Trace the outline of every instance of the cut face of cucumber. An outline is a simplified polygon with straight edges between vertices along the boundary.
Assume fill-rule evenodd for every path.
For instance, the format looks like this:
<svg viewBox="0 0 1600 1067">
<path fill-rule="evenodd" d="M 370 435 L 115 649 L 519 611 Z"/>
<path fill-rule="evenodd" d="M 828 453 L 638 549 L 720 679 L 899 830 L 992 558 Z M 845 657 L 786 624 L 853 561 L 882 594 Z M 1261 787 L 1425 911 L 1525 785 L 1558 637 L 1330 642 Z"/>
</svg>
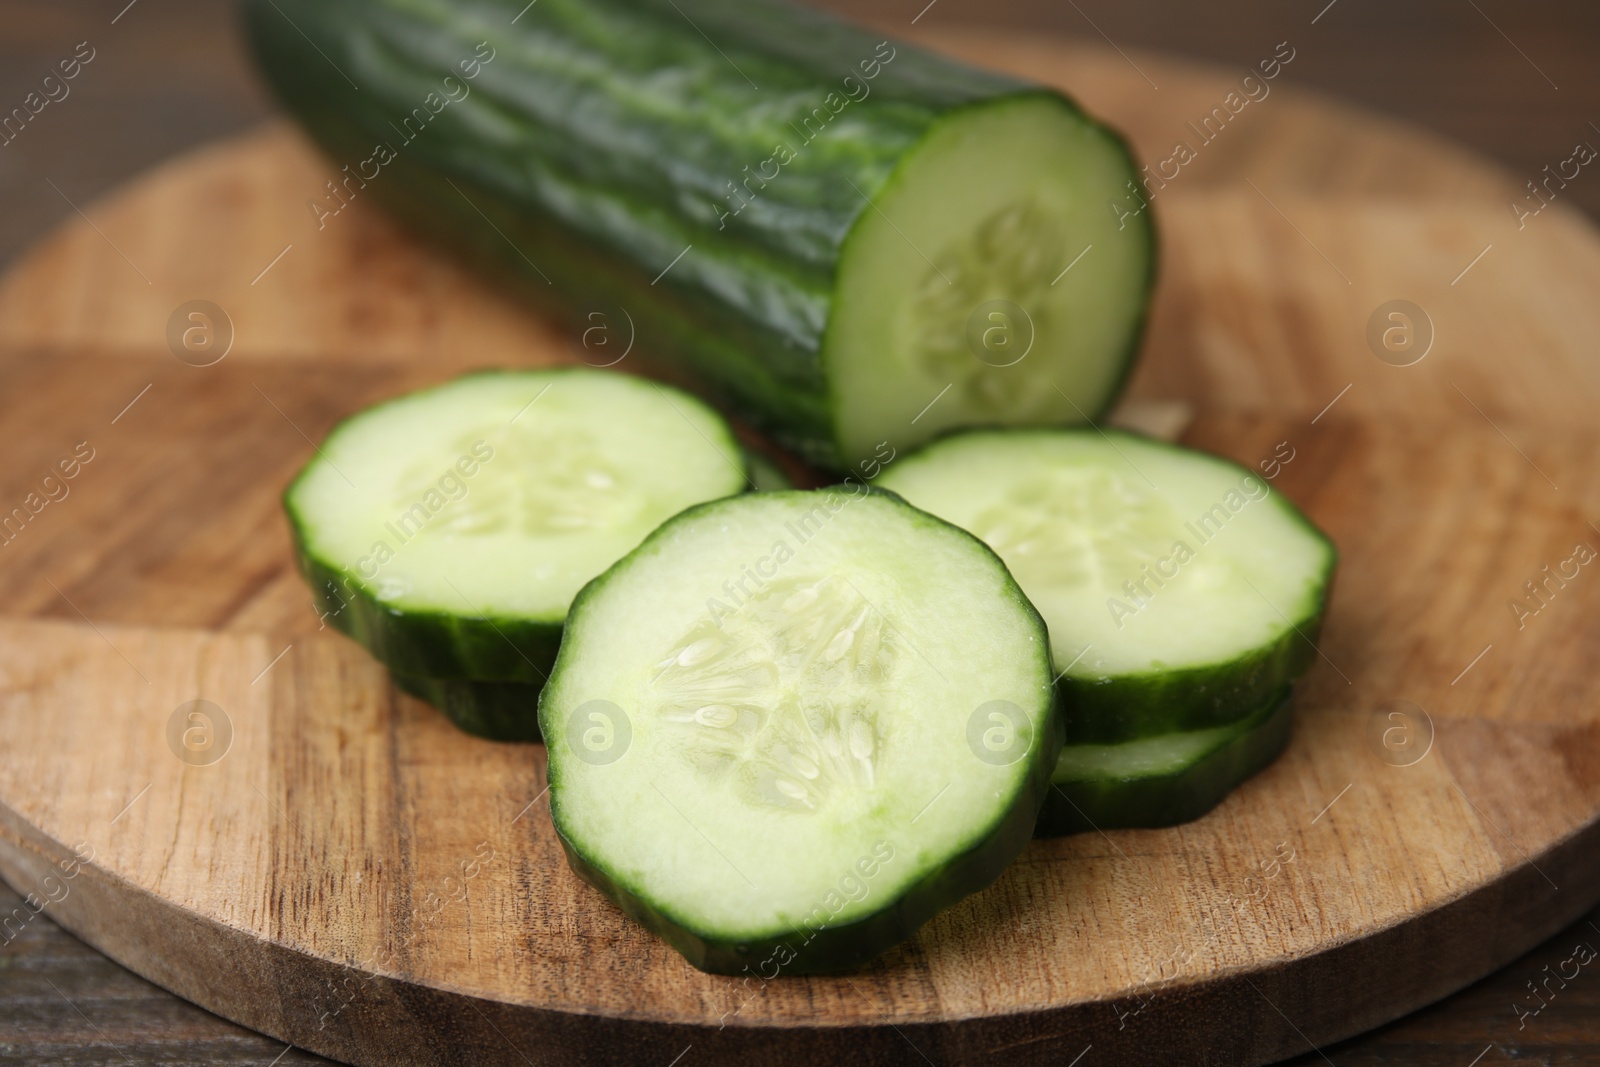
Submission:
<svg viewBox="0 0 1600 1067">
<path fill-rule="evenodd" d="M 1146 219 L 1121 227 L 1106 204 L 1124 192 L 1129 160 L 1121 140 L 1052 96 L 1041 92 L 967 107 L 945 117 L 897 170 L 889 185 L 857 223 L 842 254 L 839 294 L 824 356 L 836 402 L 841 453 L 855 461 L 871 455 L 886 426 L 915 428 L 896 440 L 912 445 L 955 425 L 1078 424 L 1106 410 L 1125 377 L 1140 328 L 1153 261 L 1153 236 Z"/>
<path fill-rule="evenodd" d="M 1195 820 L 1214 808 L 1237 786 L 1272 762 L 1287 745 L 1293 725 L 1289 691 L 1285 688 L 1249 716 L 1235 724 L 1198 731 L 1168 734 L 1114 745 L 1070 745 L 1062 749 L 1036 832 L 1040 837 L 1116 828 L 1158 828 Z"/>
<path fill-rule="evenodd" d="M 918 506 L 972 531 L 998 552 L 1049 624 L 1070 743 L 1110 743 L 1228 724 L 1252 712 L 1310 662 L 1335 560 L 1334 547 L 1292 504 L 1258 475 L 1221 459 L 1126 433 L 1089 430 L 976 432 L 949 437 L 886 469 L 879 482 Z"/>
<path fill-rule="evenodd" d="M 376 406 L 337 426 L 284 496 L 304 571 L 331 624 L 358 639 L 399 675 L 543 683 L 566 612 L 578 589 L 635 546 L 661 521 L 687 506 L 744 489 L 744 460 L 725 423 L 702 403 L 674 389 L 613 371 L 563 370 L 475 374 Z"/>
<path fill-rule="evenodd" d="M 539 714 L 548 745 L 552 815 L 575 869 L 703 969 L 727 974 L 765 964 L 792 974 L 851 966 L 904 939 L 939 909 L 988 884 L 1026 842 L 1059 747 L 1043 624 L 995 556 L 970 536 L 884 493 L 788 492 L 748 494 L 694 508 L 670 521 L 580 595 Z"/>
</svg>

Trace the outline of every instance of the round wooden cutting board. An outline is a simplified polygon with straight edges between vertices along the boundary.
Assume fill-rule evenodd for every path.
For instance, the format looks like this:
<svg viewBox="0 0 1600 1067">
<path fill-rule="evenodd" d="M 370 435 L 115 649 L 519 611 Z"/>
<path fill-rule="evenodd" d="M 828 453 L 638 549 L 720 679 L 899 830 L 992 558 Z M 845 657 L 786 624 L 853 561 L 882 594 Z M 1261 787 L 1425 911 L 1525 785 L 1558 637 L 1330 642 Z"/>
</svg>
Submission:
<svg viewBox="0 0 1600 1067">
<path fill-rule="evenodd" d="M 1186 441 L 1253 464 L 1277 456 L 1276 485 L 1330 532 L 1343 553 L 1337 592 L 1287 754 L 1206 818 L 1182 828 L 1035 841 L 995 885 L 941 915 L 908 944 L 848 977 L 730 979 L 699 974 L 568 871 L 548 820 L 542 747 L 478 742 L 393 688 L 361 649 L 321 625 L 293 568 L 277 494 L 335 420 L 375 401 L 479 366 L 570 360 L 568 342 L 358 201 L 320 229 L 306 205 L 334 172 L 289 128 L 276 126 L 171 163 L 69 222 L 0 285 L 0 511 L 9 516 L 0 557 L 0 873 L 49 917 L 144 976 L 220 1014 L 303 1047 L 362 1064 L 1042 1063 L 1096 1065 L 1269 1062 L 1377 1025 L 1469 983 L 1565 925 L 1600 897 L 1600 528 L 1600 429 L 1600 240 L 1558 201 L 1520 224 L 1508 207 L 1523 183 L 1423 134 L 1293 92 L 1294 66 L 1234 115 L 1235 74 L 1059 42 L 964 33 L 933 45 L 1060 85 L 1126 129 L 1151 164 L 1193 152 L 1154 200 L 1164 235 L 1163 277 L 1134 399 L 1187 405 Z M 1208 141 L 1200 132 L 1214 108 L 1228 120 Z"/>
</svg>

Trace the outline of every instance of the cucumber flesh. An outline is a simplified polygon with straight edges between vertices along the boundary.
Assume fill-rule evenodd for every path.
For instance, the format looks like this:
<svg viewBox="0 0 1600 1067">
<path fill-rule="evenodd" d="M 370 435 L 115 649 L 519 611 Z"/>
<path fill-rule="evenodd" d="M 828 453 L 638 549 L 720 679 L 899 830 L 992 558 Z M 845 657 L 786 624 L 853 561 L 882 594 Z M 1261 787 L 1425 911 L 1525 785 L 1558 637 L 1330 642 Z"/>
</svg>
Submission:
<svg viewBox="0 0 1600 1067">
<path fill-rule="evenodd" d="M 478 373 L 368 409 L 337 426 L 284 495 L 303 570 L 331 625 L 356 638 L 399 676 L 543 683 L 569 606 L 578 589 L 635 546 L 662 520 L 690 505 L 740 491 L 747 483 L 740 449 L 723 420 L 698 400 L 676 390 L 614 371 L 576 370 Z"/>
<path fill-rule="evenodd" d="M 1129 433 L 1091 430 L 978 431 L 947 438 L 887 468 L 878 482 L 918 506 L 972 531 L 998 552 L 1048 622 L 1067 722 L 1068 743 L 1111 743 L 1230 724 L 1251 713 L 1309 665 L 1336 557 L 1332 543 L 1261 476 L 1224 460 Z"/>
<path fill-rule="evenodd" d="M 1233 725 L 1109 745 L 1071 745 L 1063 747 L 1035 833 L 1041 837 L 1117 828 L 1159 828 L 1192 821 L 1212 810 L 1237 786 L 1275 760 L 1290 740 L 1293 714 L 1288 690 L 1284 690 L 1252 715 Z"/>
<path fill-rule="evenodd" d="M 1148 231 L 1122 228 L 1106 206 L 1108 194 L 1128 179 L 1122 142 L 1053 96 L 1040 91 L 967 107 L 946 116 L 901 165 L 847 241 L 841 261 L 839 291 L 824 356 L 838 413 L 839 449 L 850 460 L 864 460 L 892 426 L 896 445 L 908 448 L 959 425 L 1076 425 L 1108 409 L 1126 374 L 1142 320 L 1152 258 Z"/>
<path fill-rule="evenodd" d="M 1060 745 L 1043 624 L 996 557 L 969 535 L 882 493 L 826 491 L 749 494 L 692 508 L 670 521 L 579 595 L 539 715 L 549 746 L 550 810 L 574 868 L 703 970 L 732 974 L 773 960 L 787 974 L 854 966 L 909 936 L 937 910 L 990 883 L 1029 838 Z"/>
</svg>

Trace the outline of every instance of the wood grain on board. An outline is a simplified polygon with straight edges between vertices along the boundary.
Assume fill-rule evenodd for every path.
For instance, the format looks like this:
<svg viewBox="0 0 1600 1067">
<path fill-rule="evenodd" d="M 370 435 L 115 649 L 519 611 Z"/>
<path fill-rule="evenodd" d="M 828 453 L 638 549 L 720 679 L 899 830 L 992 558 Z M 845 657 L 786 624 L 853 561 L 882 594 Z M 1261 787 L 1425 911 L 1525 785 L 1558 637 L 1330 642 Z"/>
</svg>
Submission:
<svg viewBox="0 0 1600 1067">
<path fill-rule="evenodd" d="M 1588 224 L 1555 206 L 1519 233 L 1504 205 L 1512 183 L 1472 158 L 1412 131 L 1280 89 L 1232 120 L 1228 154 L 1205 151 L 1156 198 L 1165 237 L 1161 289 L 1133 397 L 1193 406 L 1186 441 L 1253 463 L 1288 441 L 1295 455 L 1276 480 L 1341 546 L 1341 575 L 1317 664 L 1300 689 L 1297 733 L 1286 756 L 1205 819 L 1181 828 L 1035 842 L 995 886 L 942 914 L 911 942 L 855 976 L 742 981 L 699 974 L 568 873 L 546 817 L 542 748 L 477 742 L 389 686 L 364 652 L 320 625 L 292 568 L 276 495 L 335 420 L 376 400 L 477 366 L 566 360 L 564 339 L 358 203 L 319 232 L 306 206 L 327 168 L 290 130 L 275 126 L 165 166 L 61 230 L 0 284 L 0 428 L 9 449 L 0 505 L 20 504 L 65 457 L 79 457 L 75 477 L 0 550 L 0 872 L 23 893 L 59 886 L 47 914 L 138 972 L 216 1012 L 304 1047 L 360 1063 L 647 1062 L 682 1052 L 733 1061 L 972 1062 L 1106 1063 L 1263 1062 L 1372 1026 L 1465 985 L 1560 928 L 1600 898 L 1600 684 L 1588 663 L 1600 631 L 1590 567 L 1519 618 L 1506 605 L 1584 542 L 1600 546 L 1600 475 L 1594 471 L 1600 245 Z M 1126 128 L 1147 159 L 1225 97 L 1229 81 L 1176 63 L 1154 67 L 1159 93 L 1115 53 L 973 33 L 937 44 L 1062 85 Z M 1427 358 L 1408 368 L 1380 362 L 1365 340 L 1373 309 L 1399 297 L 1425 308 L 1435 335 Z M 167 350 L 167 318 L 190 299 L 213 300 L 232 320 L 232 349 L 212 367 L 181 363 Z M 193 699 L 215 704 L 230 733 L 225 757 L 205 767 L 179 761 L 167 734 L 175 712 Z M 1396 700 L 1423 710 L 1407 726 L 1433 731 L 1426 757 L 1396 767 L 1371 729 Z"/>
</svg>

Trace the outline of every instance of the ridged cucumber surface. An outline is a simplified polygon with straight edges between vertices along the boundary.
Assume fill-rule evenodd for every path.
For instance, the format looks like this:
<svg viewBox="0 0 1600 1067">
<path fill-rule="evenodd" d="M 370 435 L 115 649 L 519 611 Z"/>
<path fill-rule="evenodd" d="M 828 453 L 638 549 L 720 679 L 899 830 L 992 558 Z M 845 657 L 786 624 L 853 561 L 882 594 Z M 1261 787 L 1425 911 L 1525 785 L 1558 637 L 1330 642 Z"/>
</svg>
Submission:
<svg viewBox="0 0 1600 1067">
<path fill-rule="evenodd" d="M 776 0 L 444 0 L 246 0 L 248 37 L 272 88 L 329 155 L 327 186 L 304 190 L 320 228 L 339 226 L 348 204 L 377 201 L 586 330 L 606 322 L 815 465 L 849 470 L 888 440 L 902 451 L 954 425 L 1076 423 L 1109 407 L 1127 372 L 1142 325 L 1156 258 L 1149 212 L 1120 219 L 1109 203 L 1124 197 L 1138 170 L 1123 140 L 1055 90 L 973 68 Z"/>
<path fill-rule="evenodd" d="M 823 490 L 752 493 L 691 508 L 668 522 L 580 594 L 539 713 L 549 752 L 550 811 L 574 869 L 703 970 L 721 973 L 806 973 L 851 968 L 910 936 L 938 910 L 989 884 L 1029 840 L 1061 745 L 1043 624 L 997 557 L 973 537 L 882 492 Z"/>
</svg>

